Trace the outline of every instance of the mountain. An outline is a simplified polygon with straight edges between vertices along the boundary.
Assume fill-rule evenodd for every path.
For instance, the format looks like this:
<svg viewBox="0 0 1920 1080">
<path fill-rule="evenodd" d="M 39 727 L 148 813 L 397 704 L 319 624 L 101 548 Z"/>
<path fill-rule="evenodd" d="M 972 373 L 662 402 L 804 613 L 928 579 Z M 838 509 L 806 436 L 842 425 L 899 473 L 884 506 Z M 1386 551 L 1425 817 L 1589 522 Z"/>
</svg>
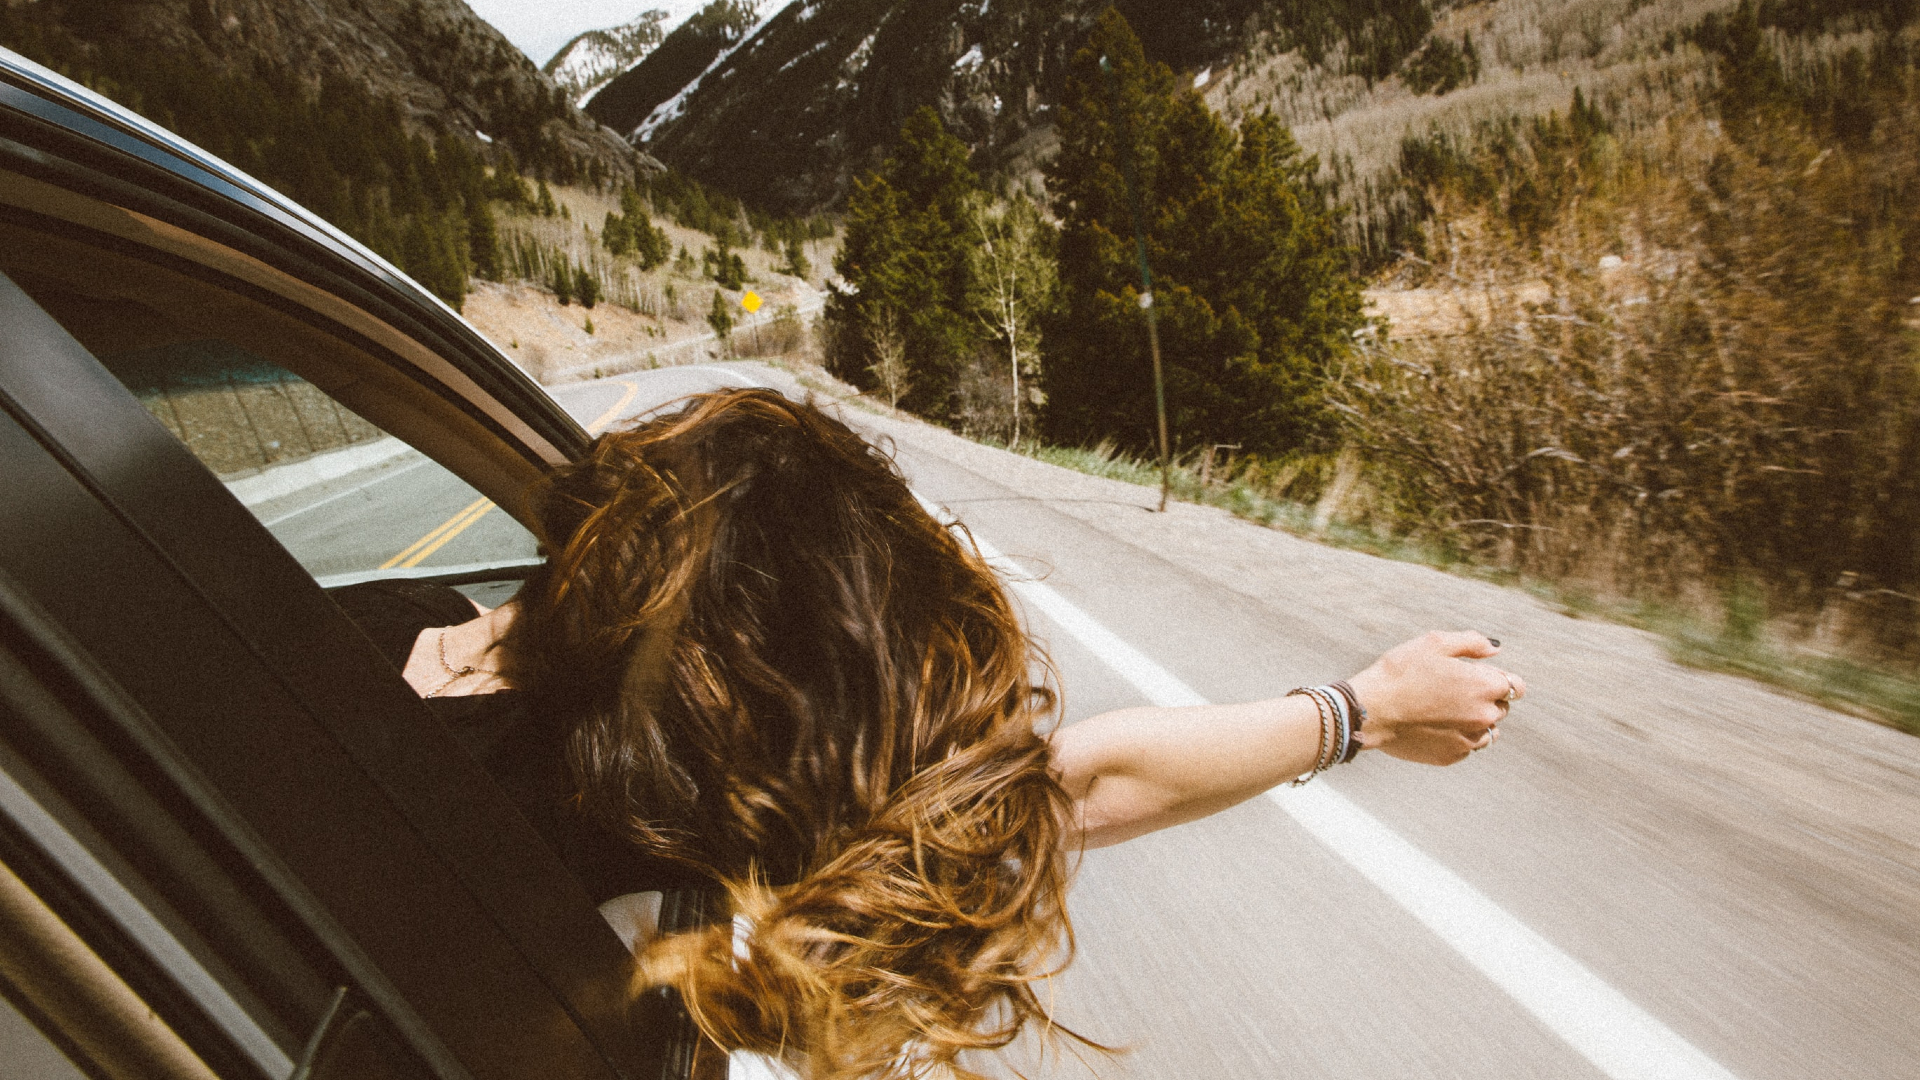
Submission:
<svg viewBox="0 0 1920 1080">
<path fill-rule="evenodd" d="M 632 68 L 661 43 L 665 33 L 663 25 L 670 15 L 666 10 L 654 9 L 645 12 L 624 25 L 581 33 L 566 43 L 542 67 L 542 71 L 578 105 L 582 105 L 615 77 Z"/>
<path fill-rule="evenodd" d="M 523 164 L 557 177 L 630 178 L 638 159 L 624 142 L 583 115 L 566 95 L 495 29 L 472 13 L 462 0 L 28 0 L 4 0 L 4 45 L 65 68 L 103 72 L 169 64 L 180 70 L 247 80 L 275 72 L 316 87 L 330 79 L 362 87 L 371 98 L 395 103 L 415 132 L 507 143 Z"/>
<path fill-rule="evenodd" d="M 931 105 L 972 151 L 972 164 L 999 183 L 1029 184 L 1053 144 L 1052 123 L 1067 61 L 1101 11 L 1111 5 L 1127 18 L 1149 56 L 1190 77 L 1231 123 L 1271 109 L 1320 163 L 1318 186 L 1343 209 L 1342 230 L 1372 266 L 1406 247 L 1423 211 L 1400 171 L 1407 140 L 1472 146 L 1502 124 L 1568 113 L 1576 88 L 1630 126 L 1654 121 L 1703 94 L 1709 64 L 1688 36 L 1705 15 L 1733 10 L 1739 0 L 1191 0 L 796 0 L 771 9 L 729 0 L 711 5 L 588 101 L 587 113 L 678 171 L 755 205 L 792 214 L 840 205 L 854 177 L 877 165 L 915 109 Z M 1755 6 L 1803 20 L 1826 11 L 1851 26 L 1885 0 L 1783 0 Z"/>
<path fill-rule="evenodd" d="M 690 19 L 638 65 L 610 83 L 586 105 L 588 114 L 676 168 L 713 187 L 786 212 L 809 211 L 838 202 L 854 176 L 877 162 L 915 108 L 932 104 L 987 168 L 1016 172 L 1047 146 L 1050 117 L 1067 60 L 1108 0 L 797 0 L 755 18 L 753 4 L 723 0 Z M 1152 57 L 1183 69 L 1194 69 L 1233 55 L 1254 18 L 1271 5 L 1255 0 L 1203 0 L 1175 5 L 1156 0 L 1119 0 L 1118 6 L 1138 30 Z"/>
<path fill-rule="evenodd" d="M 653 111 L 703 75 L 717 59 L 736 45 L 757 25 L 758 4 L 751 0 L 716 0 L 674 29 L 643 61 L 617 76 L 587 102 L 584 110 L 597 121 L 628 136 L 631 141 L 645 141 L 637 132 Z"/>
</svg>

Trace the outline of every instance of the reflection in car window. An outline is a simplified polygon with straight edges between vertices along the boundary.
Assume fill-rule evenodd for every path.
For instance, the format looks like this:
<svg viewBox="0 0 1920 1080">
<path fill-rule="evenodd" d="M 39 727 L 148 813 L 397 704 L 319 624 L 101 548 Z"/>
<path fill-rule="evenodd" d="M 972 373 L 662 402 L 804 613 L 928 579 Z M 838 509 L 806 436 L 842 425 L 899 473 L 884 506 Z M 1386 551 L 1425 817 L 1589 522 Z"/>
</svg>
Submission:
<svg viewBox="0 0 1920 1080">
<path fill-rule="evenodd" d="M 34 1025 L 49 1036 L 60 1036 L 91 1059 L 90 1075 L 150 1074 L 158 1080 L 210 1080 L 212 1074 L 147 993 L 164 983 L 221 1032 L 242 1055 L 268 1076 L 288 1076 L 294 1063 L 230 989 L 100 857 L 12 775 L 0 769 L 0 818 L 11 835 L 24 842 L 67 887 L 44 896 L 0 861 L 0 924 L 6 929 L 0 954 L 0 983 L 13 1006 L 34 1016 Z M 93 910 L 95 932 L 108 925 L 125 937 L 123 948 L 103 953 L 75 929 L 74 911 L 83 907 Z M 116 955 L 121 966 L 133 952 L 144 960 L 128 968 L 109 963 L 105 956 Z M 122 981 L 129 970 L 141 971 L 148 977 Z M 66 903 L 67 911 L 55 911 L 54 902 Z"/>
<path fill-rule="evenodd" d="M 9 1077 L 19 1080 L 87 1080 L 86 1076 L 70 1063 L 64 1053 L 23 1017 L 6 999 L 5 995 L 0 995 L 0 1059 L 9 1063 Z"/>
<path fill-rule="evenodd" d="M 322 584 L 332 586 L 375 577 L 454 573 L 531 562 L 537 555 L 531 534 L 458 477 L 347 409 L 298 376 L 227 341 L 211 338 L 99 357 L 105 366 L 247 506 Z"/>
</svg>

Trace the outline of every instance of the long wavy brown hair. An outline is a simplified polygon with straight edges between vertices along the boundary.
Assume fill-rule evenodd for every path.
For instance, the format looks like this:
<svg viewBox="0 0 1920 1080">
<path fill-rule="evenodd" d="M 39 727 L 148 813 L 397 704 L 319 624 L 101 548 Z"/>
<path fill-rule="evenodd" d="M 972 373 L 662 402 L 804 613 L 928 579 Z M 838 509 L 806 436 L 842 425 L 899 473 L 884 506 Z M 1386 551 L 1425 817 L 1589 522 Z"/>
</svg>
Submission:
<svg viewBox="0 0 1920 1080">
<path fill-rule="evenodd" d="M 1033 987 L 1071 958 L 1065 830 L 1069 807 L 1034 724 L 1053 708 L 1045 658 L 1025 635 L 993 573 L 973 547 L 922 509 L 891 460 L 838 420 L 768 390 L 736 390 L 700 396 L 675 413 L 600 437 L 584 460 L 556 472 L 536 496 L 548 564 L 525 588 L 504 648 L 512 680 L 579 718 L 569 746 L 583 808 L 650 851 L 724 885 L 752 928 L 739 949 L 728 925 L 662 937 L 639 955 L 640 985 L 676 987 L 699 1027 L 720 1045 L 778 1055 L 814 1078 L 971 1074 L 955 1060 L 961 1051 L 1005 1046 L 1032 1020 L 1057 1031 Z"/>
</svg>

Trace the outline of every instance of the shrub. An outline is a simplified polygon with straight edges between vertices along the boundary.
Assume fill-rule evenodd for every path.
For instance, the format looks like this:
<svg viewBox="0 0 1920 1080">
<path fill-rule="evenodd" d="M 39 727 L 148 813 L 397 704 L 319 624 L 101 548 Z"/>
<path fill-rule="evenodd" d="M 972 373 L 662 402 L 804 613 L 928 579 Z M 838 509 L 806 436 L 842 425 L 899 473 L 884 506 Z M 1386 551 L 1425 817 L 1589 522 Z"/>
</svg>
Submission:
<svg viewBox="0 0 1920 1080">
<path fill-rule="evenodd" d="M 1920 351 L 1906 322 L 1907 300 L 1920 290 L 1905 238 L 1920 235 L 1920 208 L 1888 193 L 1920 190 L 1920 93 L 1910 86 L 1886 106 L 1872 148 L 1838 149 L 1794 114 L 1757 115 L 1746 139 L 1717 135 L 1704 117 L 1677 120 L 1659 143 L 1635 148 L 1648 164 L 1621 168 L 1606 199 L 1591 199 L 1528 242 L 1491 208 L 1459 213 L 1443 200 L 1434 235 L 1434 281 L 1453 296 L 1460 333 L 1376 350 L 1347 369 L 1340 393 L 1356 443 L 1390 468 L 1426 527 L 1482 554 L 1554 576 L 1585 576 L 1623 592 L 1684 593 L 1752 579 L 1778 612 L 1816 612 L 1841 595 L 1920 592 Z M 1916 612 L 1889 619 L 1882 604 L 1870 630 L 1881 647 L 1912 647 Z"/>
</svg>

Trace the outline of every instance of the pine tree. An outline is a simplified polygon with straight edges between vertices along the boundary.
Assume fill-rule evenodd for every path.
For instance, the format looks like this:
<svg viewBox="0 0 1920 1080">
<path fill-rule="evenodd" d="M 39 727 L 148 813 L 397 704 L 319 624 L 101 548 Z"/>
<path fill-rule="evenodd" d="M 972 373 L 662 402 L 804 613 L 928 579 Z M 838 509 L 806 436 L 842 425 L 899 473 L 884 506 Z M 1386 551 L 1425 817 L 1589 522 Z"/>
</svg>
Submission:
<svg viewBox="0 0 1920 1080">
<path fill-rule="evenodd" d="M 812 273 L 811 263 L 806 257 L 800 237 L 796 235 L 790 235 L 786 240 L 784 246 L 784 260 L 780 268 L 781 273 L 804 279 Z"/>
<path fill-rule="evenodd" d="M 628 185 L 620 192 L 621 216 L 628 222 L 630 227 L 637 222 L 650 222 L 650 216 L 647 210 L 646 201 L 637 189 Z"/>
<path fill-rule="evenodd" d="M 980 325 L 969 315 L 968 202 L 978 190 L 978 180 L 967 165 L 967 147 L 947 131 L 934 109 L 924 106 L 903 125 L 900 141 L 879 172 L 856 182 L 849 200 L 845 242 L 835 260 L 835 270 L 853 289 L 835 289 L 826 306 L 831 338 L 837 345 L 830 360 L 837 374 L 864 386 L 872 386 L 874 326 L 892 319 L 912 376 L 906 407 L 937 418 L 947 415 L 962 365 L 970 361 L 981 341 Z"/>
<path fill-rule="evenodd" d="M 730 337 L 734 323 L 732 308 L 723 291 L 715 289 L 707 319 L 724 354 L 730 351 Z"/>
<path fill-rule="evenodd" d="M 1169 423 L 1177 444 L 1239 442 L 1256 452 L 1280 453 L 1309 444 L 1328 430 L 1321 394 L 1330 365 L 1364 321 L 1360 291 L 1325 210 L 1309 185 L 1316 166 L 1271 115 L 1249 119 L 1237 135 L 1164 65 L 1148 63 L 1124 18 L 1109 8 L 1070 65 L 1058 126 L 1061 150 L 1048 169 L 1049 191 L 1061 222 L 1060 283 L 1064 304 L 1048 326 L 1044 378 L 1049 436 L 1060 442 L 1089 443 L 1110 437 L 1142 450 L 1155 443 L 1154 391 L 1143 318 L 1127 172 L 1135 174 L 1165 365 Z"/>
<path fill-rule="evenodd" d="M 747 274 L 743 257 L 731 249 L 723 238 L 717 242 L 717 246 L 704 249 L 702 256 L 703 272 L 724 288 L 738 292 L 744 286 Z"/>
<path fill-rule="evenodd" d="M 519 171 L 516 158 L 510 149 L 502 149 L 489 184 L 489 195 L 517 210 L 534 210 L 538 204 L 529 185 Z"/>
<path fill-rule="evenodd" d="M 626 255 L 633 250 L 633 236 L 625 216 L 610 212 L 605 217 L 602 233 L 602 242 L 607 251 L 614 256 Z"/>
<path fill-rule="evenodd" d="M 467 236 L 474 275 L 487 280 L 498 280 L 502 271 L 498 230 L 491 207 L 483 195 L 474 195 L 463 205 L 467 226 Z"/>
<path fill-rule="evenodd" d="M 671 255 L 672 245 L 665 232 L 661 227 L 647 223 L 643 219 L 640 224 L 628 226 L 634 238 L 636 256 L 640 262 L 642 270 L 650 270 L 666 262 Z"/>
</svg>

